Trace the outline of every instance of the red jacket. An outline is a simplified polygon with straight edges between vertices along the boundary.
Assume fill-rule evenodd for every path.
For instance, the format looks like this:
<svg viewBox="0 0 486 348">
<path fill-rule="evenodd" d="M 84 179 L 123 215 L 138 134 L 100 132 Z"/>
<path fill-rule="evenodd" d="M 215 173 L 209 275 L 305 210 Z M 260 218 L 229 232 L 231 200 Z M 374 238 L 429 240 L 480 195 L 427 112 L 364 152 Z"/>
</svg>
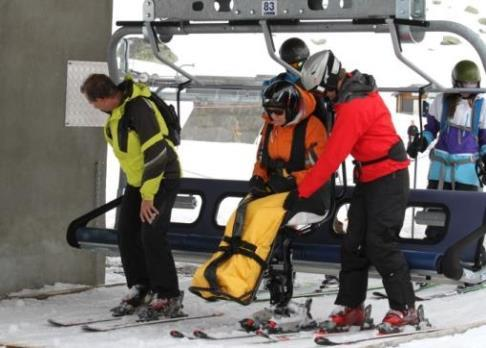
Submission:
<svg viewBox="0 0 486 348">
<path fill-rule="evenodd" d="M 308 197 L 329 180 L 331 176 L 350 153 L 357 161 L 364 162 L 374 160 L 387 155 L 390 148 L 401 139 L 395 129 L 389 112 L 378 92 L 372 91 L 365 97 L 360 97 L 335 105 L 336 121 L 325 148 L 319 157 L 318 161 L 298 186 L 299 196 Z M 399 162 L 391 159 L 388 159 L 362 167 L 359 182 L 370 182 L 398 170 L 409 167 L 409 160 Z"/>
</svg>

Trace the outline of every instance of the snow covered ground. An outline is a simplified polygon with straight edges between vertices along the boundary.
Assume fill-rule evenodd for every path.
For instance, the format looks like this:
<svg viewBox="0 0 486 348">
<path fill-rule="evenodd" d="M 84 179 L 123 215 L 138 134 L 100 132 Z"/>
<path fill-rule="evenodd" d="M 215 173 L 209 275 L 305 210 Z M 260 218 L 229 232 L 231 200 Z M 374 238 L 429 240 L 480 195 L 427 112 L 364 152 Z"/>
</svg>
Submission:
<svg viewBox="0 0 486 348">
<path fill-rule="evenodd" d="M 47 323 L 48 318 L 64 316 L 90 315 L 108 312 L 108 309 L 116 304 L 126 290 L 122 284 L 114 287 L 98 288 L 75 294 L 54 296 L 44 300 L 19 298 L 0 301 L 0 346 L 8 344 L 26 347 L 73 347 L 108 348 L 141 347 L 145 348 L 158 347 L 253 347 L 255 343 L 267 341 L 261 338 L 252 338 L 240 340 L 212 341 L 177 339 L 170 337 L 169 333 L 173 328 L 189 334 L 194 329 L 203 329 L 216 336 L 238 333 L 238 321 L 269 304 L 256 302 L 248 307 L 229 302 L 206 302 L 186 291 L 184 304 L 187 314 L 204 314 L 216 311 L 224 312 L 224 316 L 216 318 L 134 328 L 102 333 L 90 333 L 82 331 L 79 327 L 54 327 Z M 481 320 L 486 322 L 486 305 L 484 301 L 486 289 L 471 293 L 424 302 L 425 312 L 432 324 L 440 327 L 452 325 L 459 326 Z M 417 340 L 401 344 L 401 348 L 437 348 L 483 348 L 486 337 L 486 326 L 462 333 L 445 337 Z M 334 295 L 313 298 L 312 314 L 315 319 L 322 320 L 327 316 L 333 307 Z M 304 335 L 301 339 L 274 344 L 277 347 L 316 347 L 312 338 Z M 388 308 L 385 300 L 368 300 L 367 303 L 372 304 L 374 321 L 380 321 Z M 314 284 L 319 285 L 322 275 L 304 274 L 297 274 L 296 288 Z M 181 287 L 185 290 L 190 282 L 190 274 L 194 267 L 189 264 L 178 264 Z M 116 264 L 116 259 L 110 259 L 109 275 L 110 282 L 118 283 L 124 279 L 118 272 L 119 268 Z M 453 289 L 454 285 L 443 285 L 420 291 L 420 295 Z M 385 341 L 356 344 L 352 347 L 384 347 Z M 54 288 L 60 290 L 71 288 L 73 285 L 57 284 Z M 53 291 L 51 287 L 35 291 L 32 295 Z M 27 290 L 11 296 L 28 295 Z M 371 285 L 380 285 L 379 280 L 372 280 Z M 347 335 L 346 339 L 354 337 L 360 333 Z"/>
</svg>

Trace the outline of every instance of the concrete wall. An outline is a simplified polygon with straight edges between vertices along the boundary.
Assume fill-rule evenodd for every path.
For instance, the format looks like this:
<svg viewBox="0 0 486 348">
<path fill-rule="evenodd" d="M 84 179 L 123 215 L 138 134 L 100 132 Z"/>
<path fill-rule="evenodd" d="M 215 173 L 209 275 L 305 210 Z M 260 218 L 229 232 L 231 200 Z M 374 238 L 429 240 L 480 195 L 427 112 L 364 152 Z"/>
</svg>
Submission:
<svg viewBox="0 0 486 348">
<path fill-rule="evenodd" d="M 100 128 L 68 128 L 64 127 L 65 105 L 66 70 L 67 59 L 101 61 L 106 60 L 106 46 L 111 33 L 112 15 L 112 0 L 0 0 L 0 80 L 2 85 L 0 98 L 0 295 L 24 288 L 34 288 L 57 282 L 95 284 L 104 281 L 104 258 L 71 248 L 65 241 L 66 228 L 71 220 L 94 207 L 96 194 L 96 165 L 104 165 L 106 150 Z"/>
</svg>

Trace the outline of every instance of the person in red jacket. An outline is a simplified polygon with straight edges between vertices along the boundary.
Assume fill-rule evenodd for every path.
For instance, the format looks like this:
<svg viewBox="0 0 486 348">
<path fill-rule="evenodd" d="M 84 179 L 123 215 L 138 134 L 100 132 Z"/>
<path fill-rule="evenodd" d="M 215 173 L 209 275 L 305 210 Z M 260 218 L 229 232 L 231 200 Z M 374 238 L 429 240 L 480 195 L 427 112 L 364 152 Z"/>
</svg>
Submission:
<svg viewBox="0 0 486 348">
<path fill-rule="evenodd" d="M 415 298 L 407 262 L 399 247 L 398 235 L 402 227 L 409 194 L 408 160 L 404 146 L 392 123 L 391 115 L 379 94 L 373 77 L 356 70 L 350 73 L 342 69 L 340 62 L 330 50 L 324 50 L 309 57 L 302 69 L 302 84 L 307 90 L 322 94 L 330 99 L 335 109 L 336 119 L 332 133 L 316 164 L 288 197 L 284 207 L 291 212 L 309 209 L 309 197 L 330 179 L 339 166 L 350 154 L 355 158 L 355 185 L 348 215 L 349 223 L 341 248 L 341 267 L 339 292 L 335 302 L 338 307 L 330 316 L 327 322 L 330 328 L 341 328 L 353 325 L 361 326 L 364 322 L 364 302 L 366 297 L 369 267 L 374 266 L 381 276 L 389 299 L 390 309 L 383 319 L 383 324 L 394 327 L 417 323 L 418 319 L 415 307 Z"/>
</svg>

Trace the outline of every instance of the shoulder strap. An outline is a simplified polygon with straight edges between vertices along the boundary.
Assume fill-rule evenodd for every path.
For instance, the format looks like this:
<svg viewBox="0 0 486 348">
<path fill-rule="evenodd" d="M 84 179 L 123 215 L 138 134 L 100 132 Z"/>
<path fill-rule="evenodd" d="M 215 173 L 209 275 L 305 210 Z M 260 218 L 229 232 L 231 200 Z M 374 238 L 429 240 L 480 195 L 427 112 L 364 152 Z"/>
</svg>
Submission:
<svg viewBox="0 0 486 348">
<path fill-rule="evenodd" d="M 473 105 L 472 116 L 471 124 L 472 134 L 478 137 L 479 133 L 479 127 L 481 112 L 482 107 L 484 99 L 481 98 L 476 100 L 475 101 Z"/>
<path fill-rule="evenodd" d="M 440 135 L 447 128 L 448 124 L 448 116 L 449 104 L 445 95 L 444 93 L 442 96 L 443 99 L 442 104 L 442 111 L 440 123 Z"/>
<path fill-rule="evenodd" d="M 294 130 L 293 137 L 290 159 L 286 167 L 289 172 L 301 170 L 305 169 L 305 156 L 306 150 L 305 146 L 306 130 L 309 118 L 306 119 L 297 124 Z"/>
<path fill-rule="evenodd" d="M 268 143 L 271 132 L 273 128 L 272 124 L 268 123 L 264 133 L 263 136 L 261 143 L 262 148 L 261 149 L 261 160 L 262 164 L 265 168 L 269 168 L 271 160 L 270 159 L 268 151 Z"/>
<path fill-rule="evenodd" d="M 296 125 L 294 129 L 290 157 L 289 161 L 283 164 L 283 167 L 290 172 L 302 170 L 305 168 L 305 154 L 306 150 L 305 146 L 306 130 L 309 119 L 309 117 Z M 277 162 L 271 159 L 268 152 L 268 142 L 270 134 L 273 129 L 273 125 L 269 124 L 268 125 L 262 139 L 262 165 L 266 168 L 271 170 L 277 167 L 282 168 L 281 161 L 277 166 Z"/>
</svg>

